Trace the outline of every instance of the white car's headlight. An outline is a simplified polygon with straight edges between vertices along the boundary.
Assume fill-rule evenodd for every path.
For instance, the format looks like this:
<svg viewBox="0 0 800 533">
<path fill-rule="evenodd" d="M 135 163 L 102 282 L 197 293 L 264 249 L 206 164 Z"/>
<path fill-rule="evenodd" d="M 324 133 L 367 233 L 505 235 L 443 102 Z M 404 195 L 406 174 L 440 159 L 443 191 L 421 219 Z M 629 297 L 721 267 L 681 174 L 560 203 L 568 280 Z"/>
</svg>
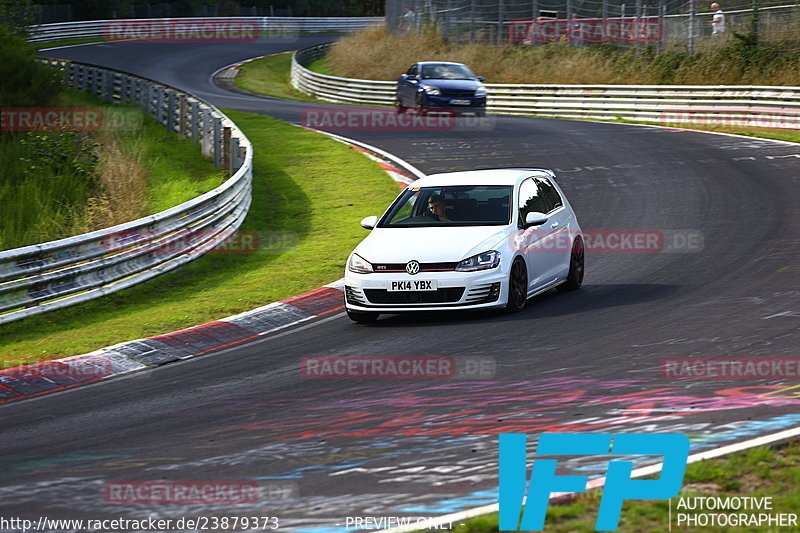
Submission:
<svg viewBox="0 0 800 533">
<path fill-rule="evenodd" d="M 370 273 L 374 272 L 372 265 L 367 261 L 358 255 L 354 253 L 352 253 L 348 261 L 348 270 L 352 272 L 359 273 Z"/>
<path fill-rule="evenodd" d="M 422 87 L 425 92 L 430 95 L 440 95 L 441 93 L 439 88 L 426 85 Z"/>
<path fill-rule="evenodd" d="M 475 95 L 477 97 L 483 97 L 487 95 L 487 90 L 485 87 L 481 87 L 477 89 L 476 88 Z"/>
<path fill-rule="evenodd" d="M 491 250 L 468 258 L 460 262 L 455 269 L 456 271 L 465 272 L 496 268 L 500 263 L 500 253 L 497 251 Z"/>
</svg>

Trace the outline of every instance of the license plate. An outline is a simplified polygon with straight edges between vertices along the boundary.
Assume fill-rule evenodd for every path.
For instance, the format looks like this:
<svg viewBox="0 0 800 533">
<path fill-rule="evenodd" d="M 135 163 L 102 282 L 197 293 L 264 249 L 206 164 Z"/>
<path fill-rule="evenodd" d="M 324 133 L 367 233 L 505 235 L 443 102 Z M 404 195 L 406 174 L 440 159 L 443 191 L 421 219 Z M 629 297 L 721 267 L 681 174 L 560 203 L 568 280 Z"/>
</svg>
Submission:
<svg viewBox="0 0 800 533">
<path fill-rule="evenodd" d="M 451 101 L 450 99 L 450 104 L 455 105 L 470 105 L 470 100 L 460 99 L 452 99 Z"/>
<path fill-rule="evenodd" d="M 432 291 L 437 290 L 437 280 L 404 280 L 402 281 L 389 281 L 387 285 L 387 289 L 389 292 L 410 291 Z"/>
</svg>

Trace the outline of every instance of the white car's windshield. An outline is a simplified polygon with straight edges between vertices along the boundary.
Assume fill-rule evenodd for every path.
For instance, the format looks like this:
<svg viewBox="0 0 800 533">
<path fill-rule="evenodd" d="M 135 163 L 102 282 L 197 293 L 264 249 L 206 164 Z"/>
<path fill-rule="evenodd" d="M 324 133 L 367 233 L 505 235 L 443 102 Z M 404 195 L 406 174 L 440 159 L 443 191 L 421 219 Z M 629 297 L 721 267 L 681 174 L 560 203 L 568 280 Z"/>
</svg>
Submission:
<svg viewBox="0 0 800 533">
<path fill-rule="evenodd" d="M 434 64 L 430 65 L 423 65 L 421 68 L 421 79 L 440 79 L 463 80 L 475 79 L 476 77 L 467 66 L 456 64 Z"/>
<path fill-rule="evenodd" d="M 380 222 L 379 227 L 461 226 L 508 225 L 511 213 L 510 204 L 512 186 L 449 186 L 414 188 L 410 187 L 403 192 Z"/>
</svg>

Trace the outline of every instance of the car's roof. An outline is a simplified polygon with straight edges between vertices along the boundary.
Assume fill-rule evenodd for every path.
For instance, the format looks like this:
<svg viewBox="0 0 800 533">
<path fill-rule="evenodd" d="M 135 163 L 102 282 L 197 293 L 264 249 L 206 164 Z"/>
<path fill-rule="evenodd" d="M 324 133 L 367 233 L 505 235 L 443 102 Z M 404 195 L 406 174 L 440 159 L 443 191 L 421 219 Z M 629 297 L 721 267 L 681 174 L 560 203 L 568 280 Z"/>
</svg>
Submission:
<svg viewBox="0 0 800 533">
<path fill-rule="evenodd" d="M 429 60 L 425 61 L 418 61 L 417 64 L 423 65 L 427 64 L 446 65 L 457 65 L 466 66 L 462 63 L 453 62 L 445 61 L 436 61 Z"/>
<path fill-rule="evenodd" d="M 462 185 L 514 185 L 522 178 L 529 175 L 534 172 L 541 171 L 550 173 L 549 169 L 539 168 L 500 168 L 496 169 L 477 170 L 435 174 L 427 176 L 418 180 L 413 183 L 413 187 L 445 186 Z"/>
</svg>

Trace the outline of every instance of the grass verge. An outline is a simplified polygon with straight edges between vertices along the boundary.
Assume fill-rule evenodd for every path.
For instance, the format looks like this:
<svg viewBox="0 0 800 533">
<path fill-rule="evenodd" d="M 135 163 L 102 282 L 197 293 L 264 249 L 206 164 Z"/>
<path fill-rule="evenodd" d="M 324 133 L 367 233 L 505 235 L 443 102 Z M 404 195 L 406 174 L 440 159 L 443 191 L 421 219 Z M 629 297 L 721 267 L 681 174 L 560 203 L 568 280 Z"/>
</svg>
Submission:
<svg viewBox="0 0 800 533">
<path fill-rule="evenodd" d="M 752 526 L 722 527 L 686 527 L 686 521 L 679 526 L 677 522 L 677 512 L 695 516 L 704 511 L 678 510 L 679 498 L 683 498 L 688 505 L 693 497 L 772 497 L 772 510 L 766 512 L 775 515 L 779 513 L 794 513 L 800 506 L 800 495 L 796 490 L 800 475 L 800 442 L 794 441 L 780 447 L 760 447 L 733 454 L 724 458 L 708 460 L 687 465 L 682 491 L 672 501 L 672 529 L 679 531 L 700 531 L 711 533 L 721 533 L 733 530 L 743 533 L 773 531 L 779 529 Z M 594 531 L 601 492 L 594 491 L 583 495 L 571 503 L 551 504 L 548 509 L 544 530 L 549 532 L 580 533 Z M 625 533 L 663 532 L 669 530 L 669 500 L 655 501 L 630 501 L 623 504 L 618 531 Z M 454 525 L 453 533 L 494 533 L 499 531 L 497 512 L 466 521 L 461 525 Z M 740 513 L 755 514 L 765 511 L 709 511 L 713 513 L 734 514 Z M 797 531 L 797 527 L 779 530 Z"/>
<path fill-rule="evenodd" d="M 202 157 L 198 145 L 167 131 L 133 105 L 110 105 L 90 95 L 76 91 L 64 91 L 52 105 L 61 108 L 92 108 L 108 119 L 113 116 L 121 118 L 124 127 L 87 132 L 5 132 L 0 139 L 0 193 L 4 207 L 0 212 L 0 249 L 9 249 L 65 237 L 131 220 L 169 208 L 214 188 L 224 181 L 224 173 Z"/>
<path fill-rule="evenodd" d="M 573 47 L 564 42 L 551 43 L 540 46 L 465 44 L 443 38 L 434 31 L 424 31 L 419 35 L 391 35 L 382 28 L 370 28 L 345 35 L 332 46 L 327 57 L 327 66 L 339 76 L 380 80 L 393 79 L 421 58 L 465 63 L 490 83 L 625 84 L 705 84 L 800 85 L 800 51 L 795 40 L 774 43 L 758 41 L 754 35 L 731 33 L 720 39 L 699 39 L 695 53 L 690 54 L 682 47 L 670 48 L 659 54 L 654 46 L 647 46 L 639 50 L 626 50 L 609 43 L 601 43 L 580 47 Z"/>
<path fill-rule="evenodd" d="M 329 67 L 327 63 L 326 57 L 322 57 L 313 61 L 305 66 L 311 71 L 326 75 L 335 76 L 333 72 Z"/>
<path fill-rule="evenodd" d="M 310 102 L 320 102 L 315 98 L 304 94 L 293 87 L 290 80 L 292 56 L 291 52 L 269 56 L 246 63 L 239 67 L 240 74 L 235 78 L 235 85 L 241 89 L 266 96 L 294 100 Z"/>
<path fill-rule="evenodd" d="M 76 38 L 62 39 L 50 41 L 37 42 L 31 43 L 36 50 L 40 50 L 50 48 L 62 47 L 101 42 L 108 40 L 104 37 L 88 37 L 86 38 Z"/>
<path fill-rule="evenodd" d="M 233 111 L 225 111 L 242 129 L 255 146 L 253 202 L 242 230 L 258 232 L 262 246 L 248 254 L 210 253 L 180 269 L 139 286 L 87 303 L 0 326 L 0 365 L 7 367 L 82 353 L 125 340 L 156 335 L 199 324 L 247 310 L 312 289 L 341 277 L 347 256 L 366 233 L 358 223 L 365 215 L 380 214 L 399 192 L 397 186 L 378 165 L 347 146 L 312 132 L 263 116 Z"/>
</svg>

